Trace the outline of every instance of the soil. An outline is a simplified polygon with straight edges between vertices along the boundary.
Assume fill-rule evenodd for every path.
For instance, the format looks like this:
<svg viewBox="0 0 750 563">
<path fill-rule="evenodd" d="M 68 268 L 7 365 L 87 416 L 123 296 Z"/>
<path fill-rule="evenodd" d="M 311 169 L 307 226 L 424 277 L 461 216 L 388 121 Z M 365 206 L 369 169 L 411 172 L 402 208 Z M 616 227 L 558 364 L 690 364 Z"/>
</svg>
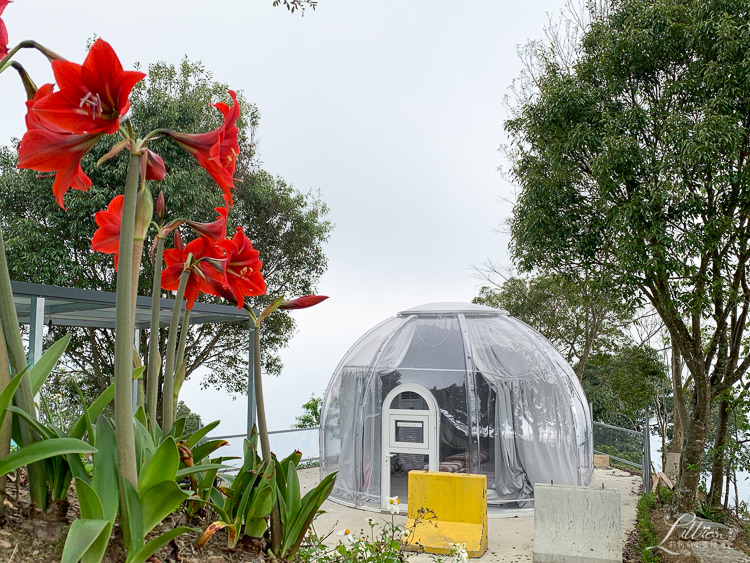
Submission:
<svg viewBox="0 0 750 563">
<path fill-rule="evenodd" d="M 724 524 L 737 530 L 738 534 L 732 544 L 733 548 L 750 556 L 750 538 L 743 522 L 728 511 L 725 515 Z M 637 538 L 637 530 L 633 529 L 629 534 L 623 550 L 623 563 L 635 563 L 639 560 L 639 550 Z M 656 535 L 659 539 L 666 537 L 671 527 L 664 518 L 668 516 L 668 510 L 665 506 L 657 509 L 652 513 L 651 518 L 656 530 Z M 657 550 L 661 563 L 697 563 L 696 559 L 691 555 L 680 554 L 672 555 L 661 550 Z"/>
<path fill-rule="evenodd" d="M 0 517 L 0 560 L 9 563 L 51 563 L 60 561 L 66 536 L 71 523 L 80 516 L 74 489 L 69 490 L 67 503 L 58 504 L 49 514 L 43 514 L 33 509 L 29 499 L 26 481 L 22 473 L 17 492 L 15 482 L 9 479 L 6 488 L 3 504 L 3 513 Z M 259 563 L 263 561 L 259 556 L 257 546 L 240 544 L 236 550 L 227 550 L 227 537 L 224 530 L 220 530 L 200 550 L 196 545 L 199 534 L 189 534 L 181 536 L 157 553 L 152 563 L 226 563 Z M 195 527 L 205 529 L 210 521 L 187 522 L 185 515 L 173 515 L 157 528 L 158 533 L 167 531 L 178 525 Z M 112 540 L 104 563 L 118 563 L 116 546 Z"/>
</svg>

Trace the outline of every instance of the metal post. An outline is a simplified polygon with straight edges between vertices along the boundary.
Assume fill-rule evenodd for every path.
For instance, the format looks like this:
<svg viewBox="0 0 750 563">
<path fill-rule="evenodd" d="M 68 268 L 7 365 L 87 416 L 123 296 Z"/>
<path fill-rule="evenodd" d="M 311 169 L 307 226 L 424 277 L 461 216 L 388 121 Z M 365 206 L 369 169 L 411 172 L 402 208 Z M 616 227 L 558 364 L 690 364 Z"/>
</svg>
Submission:
<svg viewBox="0 0 750 563">
<path fill-rule="evenodd" d="M 30 305 L 29 338 L 29 346 L 28 363 L 35 364 L 41 358 L 43 351 L 43 332 L 44 324 L 45 298 L 41 297 L 32 297 Z"/>
<path fill-rule="evenodd" d="M 29 340 L 29 349 L 27 361 L 32 365 L 37 363 L 43 355 L 43 344 L 44 340 L 43 336 L 45 305 L 45 298 L 41 297 L 32 297 L 30 301 Z M 39 392 L 34 397 L 34 403 L 36 407 L 37 417 L 39 416 L 39 407 L 40 403 Z"/>
<path fill-rule="evenodd" d="M 642 469 L 643 477 L 643 492 L 646 493 L 650 492 L 651 486 L 651 480 L 650 478 L 651 474 L 650 443 L 649 420 L 649 416 L 648 407 L 646 408 L 645 421 L 643 431 L 643 465 Z"/>
<path fill-rule="evenodd" d="M 256 400 L 254 380 L 254 328 L 251 321 L 249 336 L 249 361 L 248 372 L 247 395 L 247 438 L 250 439 L 252 429 L 256 423 Z"/>
</svg>

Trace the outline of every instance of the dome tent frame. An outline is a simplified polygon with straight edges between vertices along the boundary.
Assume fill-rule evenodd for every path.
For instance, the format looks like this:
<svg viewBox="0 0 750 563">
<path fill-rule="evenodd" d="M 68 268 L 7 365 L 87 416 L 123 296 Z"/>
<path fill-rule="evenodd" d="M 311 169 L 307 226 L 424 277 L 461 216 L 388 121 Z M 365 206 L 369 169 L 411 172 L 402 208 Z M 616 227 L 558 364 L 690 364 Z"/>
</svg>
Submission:
<svg viewBox="0 0 750 563">
<path fill-rule="evenodd" d="M 593 474 L 591 420 L 587 401 L 576 375 L 556 350 L 540 334 L 503 311 L 475 304 L 437 303 L 406 310 L 376 326 L 356 342 L 338 366 L 330 382 L 321 413 L 321 476 L 339 471 L 332 499 L 343 504 L 374 510 L 383 509 L 387 488 L 381 477 L 395 484 L 424 460 L 424 468 L 482 474 L 488 476 L 488 505 L 509 508 L 533 507 L 533 483 L 540 482 L 590 486 Z M 414 389 L 404 385 L 418 385 L 437 402 L 436 429 L 428 464 L 423 443 L 429 426 L 419 426 L 419 416 L 398 431 L 391 424 L 409 414 L 395 408 L 399 417 L 393 418 L 389 402 Z M 389 455 L 402 452 L 406 461 L 389 466 Z M 391 440 L 397 431 L 410 436 L 397 443 Z M 409 396 L 411 413 L 417 416 L 416 398 Z"/>
</svg>

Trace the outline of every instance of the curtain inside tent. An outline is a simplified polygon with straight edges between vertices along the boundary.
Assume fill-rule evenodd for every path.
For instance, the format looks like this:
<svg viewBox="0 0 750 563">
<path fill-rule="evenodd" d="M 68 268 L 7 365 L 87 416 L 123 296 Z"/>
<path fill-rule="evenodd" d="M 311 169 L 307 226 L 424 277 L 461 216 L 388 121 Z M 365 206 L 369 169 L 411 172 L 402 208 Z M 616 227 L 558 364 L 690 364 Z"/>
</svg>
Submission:
<svg viewBox="0 0 750 563">
<path fill-rule="evenodd" d="M 515 322 L 505 317 L 466 317 L 474 363 L 478 372 L 496 391 L 495 452 L 495 491 L 500 502 L 532 498 L 534 484 L 554 482 L 559 484 L 578 485 L 578 448 L 573 410 L 567 392 L 567 382 L 560 381 L 561 375 L 538 344 L 517 329 Z"/>
</svg>

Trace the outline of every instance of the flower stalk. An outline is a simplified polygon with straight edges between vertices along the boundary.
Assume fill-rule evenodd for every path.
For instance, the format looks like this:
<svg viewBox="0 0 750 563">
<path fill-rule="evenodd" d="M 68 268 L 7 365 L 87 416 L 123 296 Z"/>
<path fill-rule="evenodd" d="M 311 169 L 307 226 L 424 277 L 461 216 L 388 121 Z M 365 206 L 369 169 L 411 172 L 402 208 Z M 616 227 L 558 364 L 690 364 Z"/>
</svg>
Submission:
<svg viewBox="0 0 750 563">
<path fill-rule="evenodd" d="M 137 491 L 138 484 L 132 413 L 132 382 L 133 362 L 134 312 L 135 302 L 133 295 L 134 263 L 140 263 L 140 255 L 137 261 L 134 256 L 135 243 L 134 239 L 141 158 L 140 154 L 131 154 L 126 178 L 117 270 L 116 287 L 115 381 L 115 411 L 118 463 L 121 496 L 120 498 L 121 514 L 127 514 L 124 482 L 126 478 Z"/>
<path fill-rule="evenodd" d="M 175 297 L 168 335 L 166 364 L 164 373 L 163 394 L 162 400 L 163 404 L 162 431 L 165 436 L 171 429 L 174 422 L 174 403 L 172 399 L 174 395 L 174 375 L 175 357 L 177 341 L 177 332 L 181 307 L 185 290 L 190 274 L 189 270 L 183 270 Z"/>
<path fill-rule="evenodd" d="M 10 364 L 13 375 L 17 375 L 26 368 L 27 362 L 14 303 L 12 290 L 6 258 L 2 231 L 0 228 L 0 318 L 4 320 L 2 328 Z M 30 496 L 33 503 L 42 510 L 46 509 L 47 496 L 45 469 L 43 462 L 38 462 L 28 466 Z M 25 372 L 15 396 L 18 406 L 24 410 L 31 416 L 36 418 L 36 412 L 34 404 L 32 388 L 29 373 Z M 36 441 L 36 437 L 32 430 L 26 422 L 20 422 L 23 445 L 31 444 Z"/>
<path fill-rule="evenodd" d="M 157 235 L 152 288 L 152 300 L 150 326 L 147 377 L 147 394 L 146 401 L 149 423 L 152 431 L 156 428 L 157 420 L 157 407 L 161 361 L 159 349 L 159 324 L 160 308 L 161 280 L 164 244 L 164 238 Z"/>
<path fill-rule="evenodd" d="M 189 330 L 191 309 L 187 309 L 184 315 L 178 343 L 177 356 L 175 364 L 176 368 L 173 387 L 173 412 L 177 413 L 178 399 L 181 388 L 185 378 L 186 368 L 184 364 L 185 360 L 185 351 L 187 335 Z"/>
</svg>

